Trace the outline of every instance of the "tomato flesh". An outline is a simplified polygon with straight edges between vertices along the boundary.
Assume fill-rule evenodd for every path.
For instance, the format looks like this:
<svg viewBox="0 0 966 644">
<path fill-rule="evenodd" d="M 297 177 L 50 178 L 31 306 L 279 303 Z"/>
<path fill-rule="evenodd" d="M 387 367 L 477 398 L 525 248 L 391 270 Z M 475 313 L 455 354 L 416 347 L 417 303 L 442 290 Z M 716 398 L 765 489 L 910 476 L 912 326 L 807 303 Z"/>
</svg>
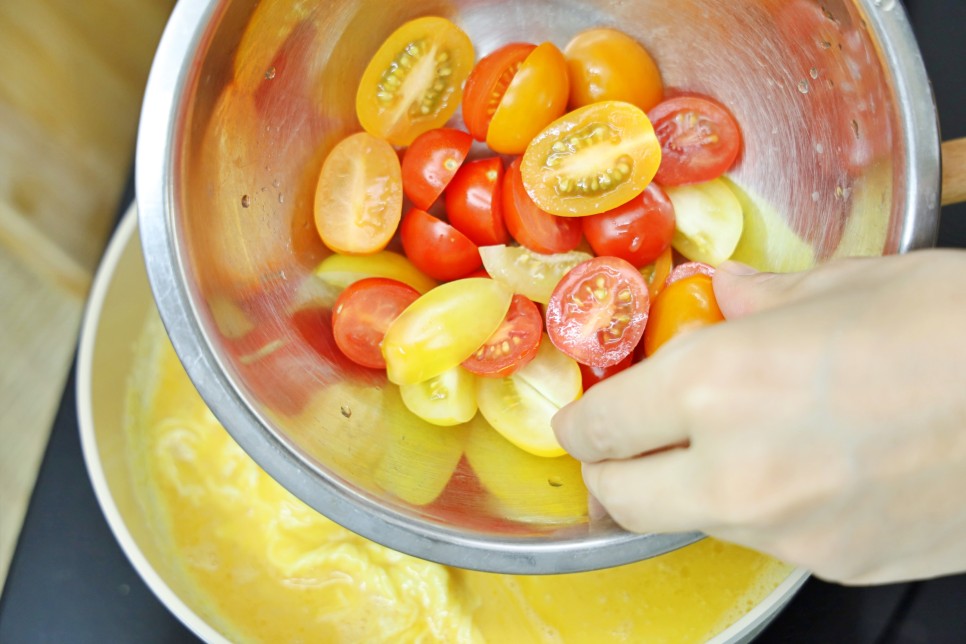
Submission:
<svg viewBox="0 0 966 644">
<path fill-rule="evenodd" d="M 648 317 L 649 297 L 646 281 L 637 269 L 625 261 L 615 257 L 596 257 L 581 264 L 566 274 L 554 290 L 547 307 L 546 317 L 548 333 L 556 347 L 579 362 L 594 367 L 605 367 L 616 364 L 631 354 L 643 334 Z"/>
<path fill-rule="evenodd" d="M 653 178 L 661 161 L 661 148 L 650 121 L 644 112 L 631 104 L 617 101 L 605 101 L 580 108 L 553 122 L 537 135 L 526 149 L 520 168 L 524 185 L 535 203 L 546 212 L 562 216 L 584 216 L 604 212 L 625 203 L 642 192 Z"/>
<path fill-rule="evenodd" d="M 496 377 L 507 377 L 529 363 L 536 354 L 542 334 L 543 320 L 536 305 L 524 296 L 516 294 L 513 298 L 505 319 L 500 326 L 472 356 L 461 364 L 466 370 L 481 376 Z"/>
<path fill-rule="evenodd" d="M 363 131 L 343 139 L 330 152 L 323 164 L 317 184 L 314 205 L 314 216 L 316 227 L 323 242 L 335 252 L 353 254 L 370 254 L 383 249 L 395 233 L 399 223 L 402 205 L 401 171 L 398 156 L 389 144 Z"/>
<path fill-rule="evenodd" d="M 744 216 L 742 207 L 736 196 L 721 178 L 702 183 L 668 187 L 667 193 L 674 206 L 676 227 L 672 241 L 673 248 L 690 260 L 716 266 L 729 258 L 737 247 L 744 227 Z"/>
<path fill-rule="evenodd" d="M 356 112 L 360 123 L 366 131 L 397 146 L 407 146 L 420 134 L 443 125 L 459 107 L 462 95 L 462 86 L 472 67 L 474 58 L 473 46 L 466 34 L 450 21 L 440 17 L 424 17 L 407 22 L 389 36 L 370 61 L 360 81 L 356 97 Z"/>
<path fill-rule="evenodd" d="M 505 284 L 516 293 L 522 294 L 532 301 L 547 304 L 554 289 L 567 272 L 582 262 L 591 259 L 592 255 L 580 251 L 552 254 L 539 254 L 522 247 L 505 246 L 483 246 L 479 251 L 486 270 L 492 278 Z"/>
<path fill-rule="evenodd" d="M 537 206 L 526 192 L 519 169 L 521 161 L 519 157 L 510 164 L 505 176 L 502 196 L 504 220 L 510 235 L 520 244 L 537 253 L 548 254 L 568 252 L 577 248 L 582 238 L 582 232 L 579 220 L 552 215 L 543 211 Z"/>
<path fill-rule="evenodd" d="M 400 386 L 399 390 L 404 404 L 414 414 L 425 421 L 438 426 L 452 426 L 468 422 L 476 415 L 477 409 L 475 376 L 460 366 L 456 366 L 434 377 L 419 383 Z"/>
<path fill-rule="evenodd" d="M 649 115 L 661 144 L 662 160 L 654 180 L 664 186 L 670 186 L 709 181 L 718 177 L 733 165 L 740 151 L 742 140 L 740 129 L 735 119 L 725 107 L 710 99 L 696 96 L 678 96 L 660 103 L 650 111 Z"/>
<path fill-rule="evenodd" d="M 675 228 L 674 208 L 666 193 L 657 184 L 651 183 L 641 194 L 626 203 L 604 213 L 581 218 L 584 234 L 597 255 L 618 257 L 627 261 L 636 267 L 642 267 L 655 261 L 670 246 Z"/>
<path fill-rule="evenodd" d="M 575 108 L 607 100 L 629 101 L 646 112 L 660 102 L 663 96 L 663 84 L 657 64 L 643 46 L 626 34 L 615 29 L 595 28 L 578 33 L 568 44 L 564 50 L 570 76 L 570 107 Z"/>
<path fill-rule="evenodd" d="M 721 322 L 724 318 L 715 300 L 711 277 L 703 274 L 696 274 L 669 284 L 653 303 L 649 320 L 644 334 L 643 343 L 645 356 L 651 356 L 672 338 L 686 331 Z"/>
<path fill-rule="evenodd" d="M 451 225 L 421 210 L 413 208 L 405 216 L 400 227 L 402 245 L 408 258 L 419 270 L 437 280 L 444 281 L 459 279 L 480 268 L 482 262 L 477 246 L 462 233 Z"/>
<path fill-rule="evenodd" d="M 485 141 L 490 122 L 506 91 L 523 62 L 537 46 L 527 43 L 511 43 L 482 58 L 473 69 L 466 82 L 464 90 L 462 107 L 464 123 L 475 140 Z"/>
<path fill-rule="evenodd" d="M 362 366 L 380 369 L 386 368 L 386 363 L 379 348 L 389 326 L 420 294 L 413 288 L 401 282 L 385 278 L 366 278 L 352 284 L 340 294 L 332 310 L 332 325 L 335 342 L 344 355 Z"/>
<path fill-rule="evenodd" d="M 439 128 L 420 134 L 406 150 L 401 165 L 404 193 L 416 207 L 423 210 L 428 210 L 449 184 L 463 163 L 472 145 L 472 137 L 465 132 L 448 128 Z"/>
<path fill-rule="evenodd" d="M 501 196 L 504 173 L 502 160 L 498 157 L 470 161 L 459 169 L 445 193 L 446 212 L 451 225 L 464 234 L 474 243 L 481 246 L 507 243 L 509 235 L 505 226 Z"/>
</svg>

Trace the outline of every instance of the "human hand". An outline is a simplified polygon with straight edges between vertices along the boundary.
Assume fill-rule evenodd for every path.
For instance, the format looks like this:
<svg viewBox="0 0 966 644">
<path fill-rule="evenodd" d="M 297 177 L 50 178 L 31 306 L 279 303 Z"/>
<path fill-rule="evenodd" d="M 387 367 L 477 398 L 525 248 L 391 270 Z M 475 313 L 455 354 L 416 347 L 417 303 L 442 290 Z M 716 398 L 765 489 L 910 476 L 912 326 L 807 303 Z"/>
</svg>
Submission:
<svg viewBox="0 0 966 644">
<path fill-rule="evenodd" d="M 741 274 L 746 266 L 724 265 L 713 278 L 716 298 L 728 322 L 678 336 L 645 361 L 591 388 L 584 397 L 559 411 L 552 423 L 560 443 L 584 464 L 584 479 L 591 493 L 620 525 L 635 532 L 701 531 L 807 568 L 821 578 L 854 584 L 883 583 L 966 571 L 966 319 L 966 252 L 924 251 L 901 256 L 839 261 L 799 274 Z"/>
</svg>

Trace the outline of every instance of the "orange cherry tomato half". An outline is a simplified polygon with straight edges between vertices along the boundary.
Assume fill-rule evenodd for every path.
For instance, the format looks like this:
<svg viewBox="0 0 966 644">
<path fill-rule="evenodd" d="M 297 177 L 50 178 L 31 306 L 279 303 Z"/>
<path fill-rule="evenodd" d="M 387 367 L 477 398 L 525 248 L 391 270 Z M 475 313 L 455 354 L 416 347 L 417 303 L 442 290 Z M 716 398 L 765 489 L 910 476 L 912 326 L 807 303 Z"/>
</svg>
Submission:
<svg viewBox="0 0 966 644">
<path fill-rule="evenodd" d="M 715 269 L 711 266 L 702 262 L 685 262 L 674 267 L 670 274 L 667 277 L 667 285 L 680 280 L 696 275 L 705 275 L 709 277 L 714 277 Z"/>
<path fill-rule="evenodd" d="M 510 239 L 504 222 L 503 207 L 501 199 L 504 172 L 502 160 L 498 157 L 469 161 L 456 173 L 445 193 L 445 207 L 450 224 L 467 236 L 471 241 L 480 246 L 504 244 Z"/>
<path fill-rule="evenodd" d="M 426 211 L 442 193 L 462 165 L 472 145 L 472 137 L 466 133 L 459 130 L 448 128 L 439 128 L 420 134 L 406 150 L 402 159 L 401 168 L 404 193 L 416 207 Z"/>
<path fill-rule="evenodd" d="M 434 279 L 441 281 L 448 281 L 462 278 L 482 267 L 482 261 L 477 246 L 461 232 L 449 224 L 417 208 L 413 208 L 405 215 L 400 226 L 401 240 L 406 255 L 417 268 Z"/>
<path fill-rule="evenodd" d="M 625 33 L 610 28 L 595 28 L 577 34 L 568 44 L 564 51 L 570 77 L 570 107 L 573 109 L 601 101 L 614 100 L 629 102 L 645 111 L 649 110 L 663 99 L 663 83 L 657 64 L 643 46 Z"/>
<path fill-rule="evenodd" d="M 380 349 L 380 345 L 390 324 L 413 302 L 420 296 L 419 292 L 404 283 L 386 278 L 365 278 L 352 284 L 341 293 L 332 308 L 332 326 L 335 342 L 344 355 L 359 365 L 383 370 L 387 366 Z"/>
<path fill-rule="evenodd" d="M 630 367 L 633 361 L 633 355 L 631 354 L 616 364 L 605 367 L 592 367 L 584 364 L 578 363 L 581 373 L 583 390 L 586 392 L 592 386 Z"/>
<path fill-rule="evenodd" d="M 532 141 L 524 154 L 520 169 L 527 192 L 539 207 L 549 213 L 562 216 L 584 216 L 604 212 L 625 203 L 641 193 L 651 181 L 661 162 L 661 148 L 650 121 L 643 111 L 627 102 L 606 101 L 582 107 L 551 123 Z"/>
<path fill-rule="evenodd" d="M 558 349 L 578 362 L 593 367 L 606 367 L 619 363 L 631 354 L 641 338 L 648 319 L 649 299 L 647 284 L 639 271 L 626 261 L 615 257 L 596 257 L 580 264 L 567 273 L 554 290 L 546 309 L 547 332 L 552 342 Z"/>
<path fill-rule="evenodd" d="M 521 161 L 519 157 L 512 162 L 505 175 L 502 195 L 504 220 L 511 236 L 522 245 L 535 252 L 543 254 L 551 254 L 567 252 L 578 248 L 582 238 L 580 220 L 552 215 L 540 209 L 526 192 L 519 169 Z"/>
<path fill-rule="evenodd" d="M 724 318 L 716 302 L 713 290 L 711 277 L 703 274 L 696 274 L 669 284 L 653 302 L 644 335 L 643 343 L 645 356 L 651 356 L 662 346 L 672 338 L 686 331 L 721 322 Z"/>
<path fill-rule="evenodd" d="M 658 257 L 656 261 L 641 268 L 640 271 L 644 277 L 648 285 L 649 292 L 651 303 L 656 297 L 665 287 L 673 265 L 673 250 L 670 246 Z"/>
<path fill-rule="evenodd" d="M 486 143 L 494 151 L 504 154 L 522 154 L 532 139 L 547 126 L 565 113 L 569 94 L 569 82 L 565 58 L 553 43 L 546 42 L 538 46 L 527 56 L 510 82 L 491 119 L 486 136 Z"/>
<path fill-rule="evenodd" d="M 424 17 L 407 22 L 389 36 L 370 61 L 360 81 L 356 97 L 356 112 L 360 123 L 366 131 L 397 146 L 407 146 L 421 133 L 440 127 L 449 119 L 460 105 L 463 83 L 471 71 L 475 56 L 472 44 L 467 35 L 450 21 L 439 17 Z"/>
<path fill-rule="evenodd" d="M 506 91 L 523 62 L 537 46 L 527 43 L 511 43 L 482 58 L 473 69 L 466 82 L 463 93 L 462 110 L 464 123 L 472 137 L 480 141 L 485 141 L 490 122 Z"/>
<path fill-rule="evenodd" d="M 346 254 L 370 254 L 382 250 L 392 238 L 398 226 L 402 208 L 401 168 L 396 152 L 388 143 L 365 132 L 359 132 L 340 141 L 330 152 L 323 164 L 316 188 L 314 204 L 314 216 L 316 227 L 323 242 L 332 250 Z"/>
<path fill-rule="evenodd" d="M 711 99 L 695 96 L 678 96 L 660 103 L 648 113 L 661 144 L 662 160 L 654 180 L 664 186 L 672 186 L 709 181 L 718 177 L 733 165 L 741 149 L 742 139 L 740 129 L 735 119 L 725 107 Z"/>
<path fill-rule="evenodd" d="M 474 355 L 461 364 L 465 369 L 478 375 L 492 377 L 508 377 L 531 361 L 536 354 L 541 340 L 543 329 L 543 320 L 536 305 L 524 296 L 517 294 L 512 299 L 509 310 L 504 321 L 494 334 L 480 347 Z"/>
<path fill-rule="evenodd" d="M 596 255 L 620 257 L 636 267 L 642 267 L 655 261 L 670 246 L 675 229 L 674 207 L 669 197 L 657 184 L 651 183 L 641 194 L 622 205 L 603 213 L 582 218 L 583 232 Z"/>
</svg>

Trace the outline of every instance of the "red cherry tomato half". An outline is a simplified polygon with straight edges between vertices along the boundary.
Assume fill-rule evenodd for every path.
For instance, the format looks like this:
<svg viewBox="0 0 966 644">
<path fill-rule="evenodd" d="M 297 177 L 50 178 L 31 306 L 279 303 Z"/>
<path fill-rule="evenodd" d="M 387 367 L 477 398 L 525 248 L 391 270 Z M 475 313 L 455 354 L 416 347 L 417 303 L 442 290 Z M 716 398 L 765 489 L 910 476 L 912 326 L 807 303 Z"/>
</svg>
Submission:
<svg viewBox="0 0 966 644">
<path fill-rule="evenodd" d="M 497 50 L 480 60 L 470 74 L 466 82 L 463 93 L 462 112 L 465 125 L 473 138 L 485 142 L 490 122 L 510 83 L 523 62 L 537 46 L 526 43 L 512 43 Z"/>
<path fill-rule="evenodd" d="M 365 278 L 352 284 L 341 293 L 332 309 L 332 325 L 335 342 L 346 357 L 363 366 L 383 369 L 387 366 L 380 349 L 380 345 L 390 324 L 420 295 L 415 289 L 401 282 L 386 278 Z"/>
<path fill-rule="evenodd" d="M 417 137 L 404 153 L 401 166 L 404 193 L 417 208 L 427 210 L 443 192 L 463 163 L 472 145 L 472 136 L 459 130 L 448 128 L 441 128 L 429 131 Z"/>
<path fill-rule="evenodd" d="M 576 249 L 582 238 L 581 222 L 578 218 L 561 217 L 547 213 L 538 207 L 526 192 L 520 171 L 521 159 L 518 157 L 511 163 L 504 178 L 503 195 L 503 212 L 506 226 L 511 236 L 522 245 L 535 252 L 543 254 L 550 254 L 566 252 Z"/>
<path fill-rule="evenodd" d="M 445 203 L 447 216 L 451 225 L 464 234 L 473 242 L 480 246 L 505 244 L 510 239 L 504 222 L 503 209 L 500 197 L 504 178 L 503 162 L 498 156 L 469 162 L 459 169 L 445 192 Z"/>
<path fill-rule="evenodd" d="M 668 276 L 665 285 L 669 285 L 677 281 L 701 274 L 711 277 L 714 277 L 715 269 L 711 266 L 702 262 L 685 262 L 674 267 Z"/>
<path fill-rule="evenodd" d="M 642 267 L 655 261 L 670 246 L 675 228 L 674 208 L 667 194 L 656 183 L 651 183 L 641 194 L 622 205 L 603 213 L 582 218 L 583 232 L 596 254 L 602 256 L 614 256 L 625 260 L 637 267 Z"/>
<path fill-rule="evenodd" d="M 633 361 L 634 356 L 632 353 L 619 362 L 613 365 L 605 367 L 592 367 L 584 364 L 578 363 L 581 373 L 583 390 L 586 391 L 592 386 L 630 367 Z"/>
<path fill-rule="evenodd" d="M 405 215 L 400 226 L 401 240 L 406 256 L 421 271 L 439 281 L 448 281 L 461 278 L 482 267 L 482 262 L 477 246 L 461 232 L 449 224 L 417 208 L 413 208 Z"/>
<path fill-rule="evenodd" d="M 547 328 L 549 336 L 556 347 L 580 363 L 595 367 L 606 367 L 619 363 L 632 353 L 643 334 L 648 317 L 649 303 L 648 287 L 644 278 L 636 268 L 624 260 L 614 257 L 597 257 L 580 264 L 566 274 L 554 290 L 547 307 Z"/>
<path fill-rule="evenodd" d="M 740 129 L 735 119 L 727 109 L 711 99 L 695 96 L 678 96 L 661 102 L 650 111 L 649 116 L 661 145 L 662 155 L 661 162 L 653 181 L 665 186 L 671 186 L 708 181 L 718 177 L 732 166 L 740 151 L 742 140 Z"/>
<path fill-rule="evenodd" d="M 543 330 L 543 321 L 537 306 L 525 296 L 517 294 L 513 298 L 504 322 L 473 356 L 462 363 L 464 368 L 471 372 L 482 376 L 499 377 L 508 377 L 531 361 L 537 353 Z"/>
</svg>

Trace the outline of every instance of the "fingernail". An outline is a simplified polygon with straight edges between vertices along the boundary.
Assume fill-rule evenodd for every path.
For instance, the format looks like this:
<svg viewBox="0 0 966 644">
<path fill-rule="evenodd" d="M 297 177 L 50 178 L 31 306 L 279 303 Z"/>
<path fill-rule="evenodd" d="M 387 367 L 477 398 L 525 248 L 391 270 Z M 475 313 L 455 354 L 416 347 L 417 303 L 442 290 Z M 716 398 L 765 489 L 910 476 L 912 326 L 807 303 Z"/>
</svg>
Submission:
<svg viewBox="0 0 966 644">
<path fill-rule="evenodd" d="M 727 261 L 718 266 L 718 270 L 736 276 L 750 276 L 758 273 L 759 271 L 749 265 L 735 261 Z"/>
</svg>

